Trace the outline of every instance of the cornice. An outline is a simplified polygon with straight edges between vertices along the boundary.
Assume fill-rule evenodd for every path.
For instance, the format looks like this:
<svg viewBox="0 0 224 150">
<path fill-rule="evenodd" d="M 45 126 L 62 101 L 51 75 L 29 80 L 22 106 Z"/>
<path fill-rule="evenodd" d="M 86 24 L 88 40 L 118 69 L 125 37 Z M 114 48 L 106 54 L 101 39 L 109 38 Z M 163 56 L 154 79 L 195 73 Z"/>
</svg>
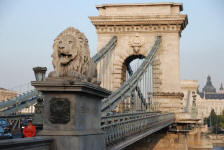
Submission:
<svg viewBox="0 0 224 150">
<path fill-rule="evenodd" d="M 89 17 L 90 21 L 96 26 L 96 30 L 97 29 L 101 27 L 116 26 L 122 26 L 120 27 L 129 26 L 154 26 L 156 25 L 161 26 L 165 26 L 178 25 L 181 27 L 180 30 L 183 30 L 186 26 L 188 22 L 187 17 L 187 15 L 152 15 L 148 16 L 99 16 Z M 117 30 L 113 30 L 114 33 Z M 141 31 L 143 31 L 142 29 Z"/>
<path fill-rule="evenodd" d="M 182 3 L 166 2 L 158 2 L 156 3 L 136 3 L 120 4 L 108 4 L 96 5 L 97 10 L 98 9 L 100 8 L 111 7 L 116 7 L 131 6 L 152 6 L 165 5 L 178 6 L 180 7 L 180 11 L 184 10 L 183 9 L 183 5 Z"/>
<path fill-rule="evenodd" d="M 181 14 L 177 15 L 152 15 L 136 16 L 89 16 L 90 20 L 95 19 L 112 19 L 116 20 L 117 18 L 117 20 L 122 19 L 155 19 L 153 20 L 157 19 L 155 20 L 162 19 L 173 19 L 184 18 L 182 19 L 186 18 L 187 15 L 185 14 Z"/>
<path fill-rule="evenodd" d="M 172 32 L 179 32 L 179 34 L 182 30 L 182 29 L 181 25 L 177 24 L 168 25 L 160 24 L 156 24 L 154 25 L 112 25 L 102 25 L 96 26 L 96 30 L 98 34 L 107 33 L 111 34 L 112 33 L 123 34 L 121 33 L 136 32 L 140 33 L 143 32 L 151 32 L 162 33 L 167 32 L 165 33 Z"/>
</svg>

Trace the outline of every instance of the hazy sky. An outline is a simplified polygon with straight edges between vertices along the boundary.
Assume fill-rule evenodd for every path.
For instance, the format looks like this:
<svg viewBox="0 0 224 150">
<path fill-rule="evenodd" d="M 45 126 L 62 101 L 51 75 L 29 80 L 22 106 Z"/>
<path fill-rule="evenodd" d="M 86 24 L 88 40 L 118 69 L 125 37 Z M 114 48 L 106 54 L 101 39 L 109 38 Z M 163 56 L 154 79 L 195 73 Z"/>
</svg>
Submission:
<svg viewBox="0 0 224 150">
<path fill-rule="evenodd" d="M 168 1 L 166 0 L 161 1 L 155 0 L 100 0 L 96 1 L 92 0 L 81 0 L 83 1 L 74 0 L 0 0 L 0 79 L 0 87 L 9 88 L 17 87 L 34 80 L 34 75 L 32 69 L 35 66 L 46 66 L 51 72 L 53 69 L 51 62 L 52 45 L 55 38 L 59 33 L 69 26 L 73 26 L 84 32 L 88 39 L 92 55 L 96 54 L 97 42 L 97 37 L 95 28 L 91 23 L 87 16 L 97 16 L 98 13 L 95 7 L 96 4 L 110 3 L 138 3 L 161 2 Z M 186 28 L 182 33 L 180 51 L 181 75 L 181 79 L 198 80 L 200 85 L 204 86 L 208 73 L 212 78 L 213 84 L 218 88 L 220 87 L 220 83 L 224 81 L 224 39 L 223 35 L 224 21 L 224 0 L 189 0 L 177 1 L 177 0 L 173 2 L 182 2 L 184 9 L 183 13 L 188 15 L 189 23 Z"/>
</svg>

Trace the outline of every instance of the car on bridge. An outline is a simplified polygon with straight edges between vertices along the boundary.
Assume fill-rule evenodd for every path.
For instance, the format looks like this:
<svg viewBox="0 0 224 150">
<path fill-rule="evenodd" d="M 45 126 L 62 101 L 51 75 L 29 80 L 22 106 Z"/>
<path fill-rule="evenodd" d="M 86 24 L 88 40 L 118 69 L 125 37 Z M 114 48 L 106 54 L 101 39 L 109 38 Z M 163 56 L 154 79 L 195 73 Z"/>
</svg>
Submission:
<svg viewBox="0 0 224 150">
<path fill-rule="evenodd" d="M 4 130 L 5 131 L 10 132 L 11 130 L 10 131 L 10 126 L 8 122 L 4 119 L 0 118 L 0 125 Z"/>
<path fill-rule="evenodd" d="M 12 138 L 12 134 L 7 130 L 3 130 L 5 129 L 1 126 L 0 127 L 0 139 L 11 139 Z"/>
</svg>

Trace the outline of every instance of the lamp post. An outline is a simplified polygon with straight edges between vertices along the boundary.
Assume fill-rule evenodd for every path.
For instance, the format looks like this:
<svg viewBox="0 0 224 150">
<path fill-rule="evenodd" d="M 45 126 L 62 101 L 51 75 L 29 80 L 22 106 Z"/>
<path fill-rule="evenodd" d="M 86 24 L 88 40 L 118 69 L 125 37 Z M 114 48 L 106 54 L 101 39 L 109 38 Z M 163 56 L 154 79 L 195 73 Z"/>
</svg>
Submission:
<svg viewBox="0 0 224 150">
<path fill-rule="evenodd" d="M 47 69 L 46 67 L 34 67 L 33 70 L 35 75 L 36 81 L 44 81 L 45 80 L 45 76 Z"/>
<path fill-rule="evenodd" d="M 38 92 L 37 104 L 34 105 L 35 109 L 35 111 L 32 117 L 33 119 L 32 123 L 33 121 L 33 125 L 34 124 L 38 127 L 42 127 L 43 125 L 43 118 L 42 114 L 43 108 L 43 98 L 41 92 Z M 46 67 L 34 67 L 33 70 L 35 75 L 36 81 L 43 81 L 45 80 L 45 76 L 47 69 Z"/>
</svg>

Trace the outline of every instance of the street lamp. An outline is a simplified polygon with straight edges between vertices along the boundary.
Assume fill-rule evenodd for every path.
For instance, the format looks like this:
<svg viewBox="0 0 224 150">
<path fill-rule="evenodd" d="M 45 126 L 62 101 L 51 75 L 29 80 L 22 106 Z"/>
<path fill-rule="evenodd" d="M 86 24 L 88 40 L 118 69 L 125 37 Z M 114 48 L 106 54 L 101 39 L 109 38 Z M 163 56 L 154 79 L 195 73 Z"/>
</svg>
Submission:
<svg viewBox="0 0 224 150">
<path fill-rule="evenodd" d="M 41 92 L 38 91 L 37 105 L 36 103 L 35 106 L 35 112 L 32 116 L 33 120 L 33 124 L 35 124 L 37 126 L 41 126 L 43 123 L 43 116 L 42 118 L 43 112 L 42 114 L 43 108 L 43 99 L 41 95 Z M 45 80 L 45 76 L 47 69 L 46 67 L 34 67 L 33 70 L 35 75 L 36 81 L 43 81 Z"/>
<path fill-rule="evenodd" d="M 45 76 L 47 69 L 46 67 L 34 67 L 33 70 L 35 75 L 36 81 L 44 81 L 45 80 Z"/>
</svg>

